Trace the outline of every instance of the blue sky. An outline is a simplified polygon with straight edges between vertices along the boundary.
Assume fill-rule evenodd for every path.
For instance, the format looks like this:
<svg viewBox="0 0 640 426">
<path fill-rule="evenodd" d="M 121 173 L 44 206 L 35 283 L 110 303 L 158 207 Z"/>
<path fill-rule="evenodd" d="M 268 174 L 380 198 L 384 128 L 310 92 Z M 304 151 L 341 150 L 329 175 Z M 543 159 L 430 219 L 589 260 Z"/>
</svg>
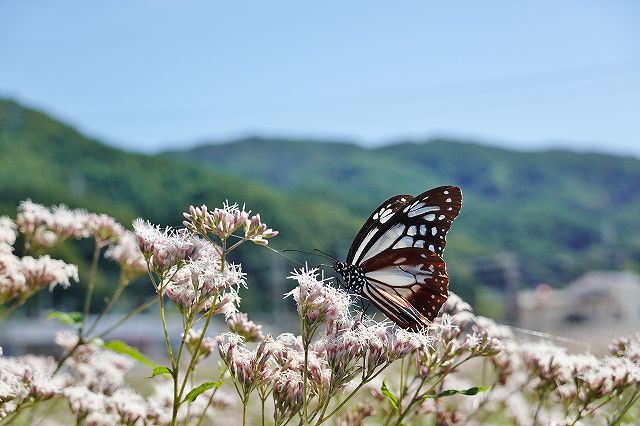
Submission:
<svg viewBox="0 0 640 426">
<path fill-rule="evenodd" d="M 39 1 L 0 0 L 0 95 L 13 97 L 30 105 L 46 109 L 89 134 L 129 149 L 147 151 L 251 135 L 340 139 L 375 145 L 399 139 L 423 139 L 434 136 L 450 136 L 527 149 L 554 146 L 640 155 L 640 1 L 425 2 L 333 1 L 314 2 L 294 1 L 242 2 L 140 0 L 135 2 Z"/>
</svg>

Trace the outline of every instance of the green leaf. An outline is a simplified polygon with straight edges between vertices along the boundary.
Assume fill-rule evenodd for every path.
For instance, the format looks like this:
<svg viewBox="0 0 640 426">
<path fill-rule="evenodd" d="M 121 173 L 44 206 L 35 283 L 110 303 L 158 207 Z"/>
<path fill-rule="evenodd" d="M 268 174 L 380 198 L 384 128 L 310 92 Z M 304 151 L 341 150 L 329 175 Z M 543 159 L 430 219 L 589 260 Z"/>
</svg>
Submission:
<svg viewBox="0 0 640 426">
<path fill-rule="evenodd" d="M 206 382 L 196 387 L 189 392 L 184 399 L 183 403 L 187 401 L 194 402 L 197 397 L 204 392 L 210 389 L 219 387 L 223 385 L 222 379 L 214 382 Z"/>
<path fill-rule="evenodd" d="M 137 349 L 128 345 L 124 342 L 119 340 L 113 340 L 108 342 L 104 343 L 103 348 L 108 349 L 112 351 L 126 355 L 134 359 L 139 362 L 148 366 L 154 369 L 159 365 L 145 356 Z"/>
<path fill-rule="evenodd" d="M 54 311 L 50 311 L 47 316 L 48 320 L 55 319 L 59 321 L 64 324 L 68 324 L 73 326 L 78 329 L 82 324 L 83 314 L 80 312 L 68 312 Z"/>
<path fill-rule="evenodd" d="M 171 375 L 173 374 L 171 369 L 165 366 L 159 366 L 154 368 L 153 369 L 153 370 L 151 378 L 156 376 L 158 375 L 167 374 Z"/>
<path fill-rule="evenodd" d="M 386 384 L 386 379 L 383 379 L 383 382 L 381 387 L 381 391 L 387 398 L 394 409 L 398 410 L 399 408 L 399 403 L 397 398 L 389 389 Z"/>
<path fill-rule="evenodd" d="M 449 389 L 451 390 L 446 390 L 436 394 L 434 393 L 426 394 L 421 397 L 421 400 L 425 400 L 431 398 L 435 399 L 448 396 L 459 394 L 466 395 L 474 395 L 487 390 L 491 387 L 482 387 L 476 386 L 467 389 L 461 390 Z"/>
</svg>

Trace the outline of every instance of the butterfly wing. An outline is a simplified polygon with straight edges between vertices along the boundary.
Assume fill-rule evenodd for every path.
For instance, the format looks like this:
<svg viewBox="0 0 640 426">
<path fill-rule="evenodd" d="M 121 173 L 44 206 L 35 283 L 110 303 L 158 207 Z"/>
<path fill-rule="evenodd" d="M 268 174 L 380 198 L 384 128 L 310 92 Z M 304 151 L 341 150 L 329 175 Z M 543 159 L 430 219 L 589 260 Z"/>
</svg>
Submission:
<svg viewBox="0 0 640 426">
<path fill-rule="evenodd" d="M 449 280 L 444 260 L 437 254 L 431 251 L 420 248 L 402 248 L 394 250 L 387 250 L 365 261 L 360 265 L 365 273 L 366 282 L 362 290 L 363 294 L 381 311 L 400 326 L 406 329 L 417 330 L 425 327 L 433 320 L 448 297 L 448 286 Z"/>
<path fill-rule="evenodd" d="M 366 247 L 376 235 L 379 235 L 389 228 L 385 224 L 407 201 L 414 198 L 410 195 L 398 195 L 385 200 L 378 208 L 377 207 L 364 224 L 356 236 L 350 248 L 345 262 L 354 264 L 356 260 L 360 258 L 362 254 L 362 250 Z"/>
<path fill-rule="evenodd" d="M 386 250 L 414 247 L 427 249 L 439 255 L 443 253 L 446 242 L 446 234 L 450 228 L 452 222 L 460 211 L 462 202 L 462 194 L 460 188 L 453 186 L 441 186 L 427 191 L 415 197 L 404 195 L 399 195 L 391 198 L 378 207 L 365 223 L 353 242 L 347 257 L 347 263 L 358 265 Z"/>
</svg>

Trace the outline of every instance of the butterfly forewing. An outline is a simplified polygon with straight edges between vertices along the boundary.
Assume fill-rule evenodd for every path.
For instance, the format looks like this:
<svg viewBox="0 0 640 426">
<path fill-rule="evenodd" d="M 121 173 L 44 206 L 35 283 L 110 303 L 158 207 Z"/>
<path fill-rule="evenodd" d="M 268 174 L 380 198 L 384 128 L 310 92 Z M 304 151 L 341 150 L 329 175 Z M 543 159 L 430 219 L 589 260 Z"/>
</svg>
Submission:
<svg viewBox="0 0 640 426">
<path fill-rule="evenodd" d="M 462 197 L 460 189 L 453 186 L 444 186 L 429 190 L 415 197 L 407 195 L 401 195 L 391 198 L 378 207 L 362 227 L 350 249 L 346 263 L 359 264 L 387 249 L 396 249 L 414 247 L 427 249 L 440 255 L 443 253 L 446 242 L 446 235 L 454 218 L 458 215 L 461 207 Z"/>
<path fill-rule="evenodd" d="M 362 227 L 356 236 L 350 248 L 346 261 L 354 265 L 358 259 L 362 256 L 362 251 L 373 241 L 377 239 L 376 237 L 383 234 L 388 228 L 389 221 L 404 204 L 408 200 L 414 198 L 410 195 L 397 195 L 386 200 L 377 208 L 373 212 Z"/>
</svg>

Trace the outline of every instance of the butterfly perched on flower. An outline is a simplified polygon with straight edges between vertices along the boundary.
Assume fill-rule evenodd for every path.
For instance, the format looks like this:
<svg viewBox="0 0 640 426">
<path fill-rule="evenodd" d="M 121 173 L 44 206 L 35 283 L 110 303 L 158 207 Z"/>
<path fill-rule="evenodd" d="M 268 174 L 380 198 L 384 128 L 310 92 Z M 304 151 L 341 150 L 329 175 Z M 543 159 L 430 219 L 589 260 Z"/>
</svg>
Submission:
<svg viewBox="0 0 640 426">
<path fill-rule="evenodd" d="M 335 261 L 333 267 L 342 277 L 349 290 L 367 299 L 397 324 L 405 329 L 418 330 L 428 325 L 435 317 L 447 298 L 449 279 L 442 256 L 446 242 L 446 235 L 461 209 L 462 195 L 460 188 L 453 186 L 441 186 L 427 191 L 417 196 L 399 195 L 389 198 L 374 211 L 359 231 L 352 244 L 345 262 Z"/>
</svg>

